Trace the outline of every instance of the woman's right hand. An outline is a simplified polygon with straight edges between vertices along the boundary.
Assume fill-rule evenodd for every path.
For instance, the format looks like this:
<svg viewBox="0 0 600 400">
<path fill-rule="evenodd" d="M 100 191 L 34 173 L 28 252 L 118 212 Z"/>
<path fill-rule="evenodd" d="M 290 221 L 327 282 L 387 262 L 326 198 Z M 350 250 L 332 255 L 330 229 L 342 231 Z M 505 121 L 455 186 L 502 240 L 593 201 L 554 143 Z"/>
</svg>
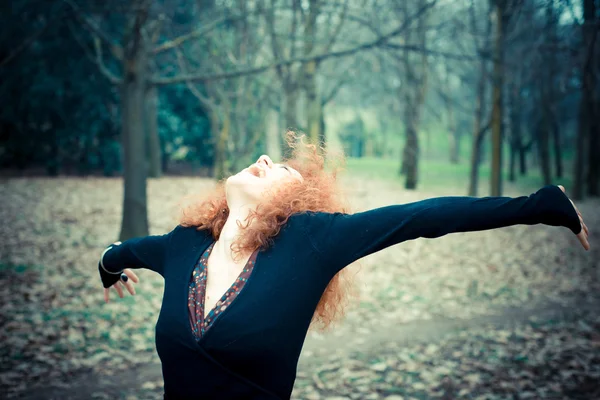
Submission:
<svg viewBox="0 0 600 400">
<path fill-rule="evenodd" d="M 583 216 L 575 205 L 573 201 L 569 198 L 569 199 L 575 210 L 579 218 L 581 226 L 581 231 L 577 235 L 578 239 L 586 251 L 590 249 L 589 238 L 588 240 L 589 232 L 588 228 L 583 219 Z M 562 185 L 558 185 L 561 191 L 566 194 L 566 190 Z"/>
<path fill-rule="evenodd" d="M 124 293 L 123 288 L 126 288 L 131 295 L 135 295 L 135 289 L 132 283 L 138 283 L 139 279 L 137 275 L 130 269 L 124 269 L 121 275 L 121 279 L 111 286 L 113 288 L 116 290 L 120 298 L 124 298 Z M 111 287 L 108 288 L 104 288 L 104 299 L 107 304 L 109 301 L 109 294 Z"/>
</svg>

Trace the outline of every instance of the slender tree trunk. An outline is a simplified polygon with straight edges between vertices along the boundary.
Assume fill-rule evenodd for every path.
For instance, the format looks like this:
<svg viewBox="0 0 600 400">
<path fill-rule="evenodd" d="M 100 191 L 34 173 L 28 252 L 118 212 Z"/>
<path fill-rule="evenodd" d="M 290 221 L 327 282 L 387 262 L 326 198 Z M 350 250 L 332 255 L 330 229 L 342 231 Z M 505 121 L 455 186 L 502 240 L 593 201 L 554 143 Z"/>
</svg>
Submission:
<svg viewBox="0 0 600 400">
<path fill-rule="evenodd" d="M 520 173 L 523 177 L 527 174 L 526 155 L 528 148 L 523 146 L 522 143 L 519 149 Z M 531 145 L 527 146 L 530 147 Z"/>
<path fill-rule="evenodd" d="M 414 113 L 417 110 L 408 112 L 414 115 L 412 117 L 408 117 L 405 125 L 406 133 L 406 144 L 404 150 L 403 159 L 405 163 L 405 172 L 406 176 L 405 187 L 407 189 L 415 189 L 417 185 L 418 179 L 419 144 L 417 129 L 415 125 L 415 118 Z"/>
<path fill-rule="evenodd" d="M 145 99 L 145 60 L 141 42 L 137 49 L 132 49 L 125 64 L 127 68 L 121 90 L 122 114 L 122 133 L 124 185 L 123 220 L 119 237 L 121 241 L 136 237 L 148 235 L 147 201 L 146 184 L 147 171 L 146 164 L 146 155 L 144 151 L 146 142 L 144 133 Z"/>
<path fill-rule="evenodd" d="M 477 196 L 478 186 L 478 174 L 480 162 L 481 150 L 484 136 L 486 130 L 480 130 L 475 136 L 473 140 L 472 147 L 471 158 L 470 181 L 468 196 Z"/>
<path fill-rule="evenodd" d="M 473 135 L 471 155 L 471 163 L 468 196 L 477 196 L 478 182 L 478 175 L 480 160 L 481 146 L 483 137 L 482 124 L 486 81 L 486 60 L 480 60 L 480 70 L 479 79 L 477 87 L 477 92 L 475 108 L 475 114 Z"/>
<path fill-rule="evenodd" d="M 324 106 L 322 102 L 320 102 L 319 119 L 319 142 L 324 149 L 327 147 L 326 125 L 325 123 L 324 112 Z"/>
<path fill-rule="evenodd" d="M 539 121 L 537 127 L 537 140 L 540 162 L 541 171 L 544 185 L 548 185 L 551 183 L 550 162 L 550 158 L 548 138 L 548 117 L 547 112 L 544 112 L 542 121 Z"/>
<path fill-rule="evenodd" d="M 306 95 L 305 113 L 306 115 L 306 131 L 312 143 L 321 145 L 320 141 L 322 137 L 320 130 L 320 121 L 321 103 L 317 88 L 316 75 L 318 65 L 317 61 L 311 61 L 304 64 L 303 73 L 303 83 Z M 309 0 L 309 12 L 305 28 L 305 37 L 304 55 L 309 56 L 313 52 L 316 35 L 316 20 L 320 11 L 319 6 L 319 0 Z"/>
<path fill-rule="evenodd" d="M 581 97 L 579 112 L 579 121 L 576 142 L 576 148 L 573 185 L 572 196 L 573 200 L 580 200 L 583 198 L 584 190 L 585 162 L 585 149 L 587 140 L 588 126 L 586 106 L 586 91 L 584 90 Z"/>
<path fill-rule="evenodd" d="M 554 152 L 554 156 L 556 175 L 557 178 L 562 178 L 563 176 L 562 156 L 560 134 L 560 128 L 558 123 L 555 118 L 553 118 L 552 125 L 552 132 Z"/>
<path fill-rule="evenodd" d="M 457 129 L 455 124 L 451 121 L 449 128 L 449 133 L 448 133 L 450 148 L 449 160 L 451 164 L 459 164 L 459 137 Z"/>
<path fill-rule="evenodd" d="M 555 78 L 557 74 L 556 59 L 555 52 L 546 52 L 546 59 L 540 75 L 545 77 L 544 81 L 539 84 L 543 96 L 542 103 L 544 111 L 543 114 L 543 131 L 540 132 L 544 139 L 542 157 L 540 157 L 542 162 L 542 173 L 545 184 L 551 184 L 550 148 L 550 136 L 552 135 L 555 165 L 558 173 L 562 174 L 560 144 L 558 127 L 556 121 L 556 87 Z M 558 22 L 553 2 L 547 2 L 546 7 L 546 20 L 547 42 L 552 46 L 558 46 L 558 41 L 556 31 Z"/>
<path fill-rule="evenodd" d="M 131 21 L 126 43 L 124 44 L 123 81 L 121 85 L 121 100 L 124 183 L 123 218 L 119 239 L 123 241 L 134 237 L 147 236 L 149 231 L 148 222 L 146 183 L 147 176 L 144 127 L 145 109 L 145 91 L 147 87 L 148 69 L 147 48 L 143 32 L 148 16 L 148 10 L 150 5 L 148 0 L 134 1 L 137 11 Z"/>
<path fill-rule="evenodd" d="M 279 135 L 280 130 L 278 120 L 279 122 L 279 117 L 278 112 L 273 109 L 269 109 L 265 115 L 266 143 L 266 150 L 268 155 L 274 160 L 281 160 L 281 145 Z"/>
<path fill-rule="evenodd" d="M 573 192 L 573 198 L 577 200 L 583 198 L 584 190 L 584 182 L 587 183 L 587 193 L 594 196 L 598 196 L 598 181 L 600 173 L 600 168 L 598 158 L 598 128 L 597 115 L 595 115 L 596 106 L 594 102 L 594 90 L 595 86 L 594 69 L 595 42 L 597 41 L 596 8 L 594 0 L 582 0 L 584 20 L 583 31 L 582 62 L 582 91 L 579 109 L 579 121 L 574 173 L 575 172 Z M 586 176 L 585 168 L 585 149 L 587 145 L 588 151 L 588 172 Z"/>
<path fill-rule="evenodd" d="M 310 138 L 312 143 L 318 144 L 321 138 L 320 125 L 320 99 L 317 92 L 316 79 L 316 62 L 310 62 L 305 65 L 304 74 L 304 79 L 306 98 L 306 127 L 307 133 Z"/>
<path fill-rule="evenodd" d="M 296 121 L 297 113 L 297 95 L 291 87 L 287 87 L 284 92 L 285 99 L 284 112 L 285 121 L 286 129 L 297 129 L 297 119 Z"/>
<path fill-rule="evenodd" d="M 405 76 L 408 81 L 415 81 L 413 87 L 404 88 L 405 94 L 405 127 L 406 141 L 403 153 L 403 157 L 401 171 L 406 175 L 405 186 L 406 189 L 416 189 L 418 181 L 419 143 L 418 133 L 420 121 L 420 115 L 422 107 L 425 101 L 425 97 L 427 89 L 428 69 L 428 59 L 426 53 L 422 53 L 420 61 L 415 67 L 411 61 L 408 51 L 404 51 L 403 57 Z M 427 21 L 427 16 L 423 15 L 418 19 L 417 24 L 418 45 L 423 48 L 426 48 L 426 32 L 425 28 Z M 419 1 L 420 6 L 424 6 L 424 0 Z"/>
<path fill-rule="evenodd" d="M 288 83 L 284 87 L 284 121 L 286 128 L 286 130 L 290 129 L 294 130 L 298 129 L 297 122 L 297 111 L 298 107 L 297 102 L 297 93 L 292 85 Z M 280 135 L 280 140 L 282 152 L 282 157 L 287 158 L 291 156 L 291 149 L 288 145 L 283 135 Z"/>
<path fill-rule="evenodd" d="M 588 191 L 588 195 L 597 197 L 600 196 L 599 183 L 600 185 L 600 162 L 599 158 L 600 152 L 600 142 L 599 138 L 600 132 L 598 120 L 597 121 L 598 116 L 593 116 L 590 120 L 589 138 L 588 159 L 588 180 L 587 185 Z"/>
<path fill-rule="evenodd" d="M 212 120 L 213 130 L 216 134 L 216 137 L 214 141 L 214 176 L 216 180 L 222 180 L 228 175 L 227 154 L 227 143 L 229 136 L 230 121 L 229 112 L 229 108 L 225 107 L 223 111 L 223 121 L 222 126 L 219 127 L 219 118 L 215 111 L 213 111 L 213 115 L 211 119 Z"/>
<path fill-rule="evenodd" d="M 453 108 L 450 98 L 451 89 L 450 84 L 449 75 L 447 71 L 445 73 L 445 81 L 446 95 L 444 101 L 446 107 L 447 123 L 449 146 L 449 160 L 451 164 L 458 164 L 459 160 L 459 142 L 458 131 L 456 126 L 456 122 L 454 117 Z"/>
<path fill-rule="evenodd" d="M 502 94 L 503 90 L 503 67 L 505 19 L 504 0 L 495 0 L 494 5 L 496 20 L 494 52 L 493 85 L 492 122 L 491 120 L 492 141 L 491 180 L 491 196 L 502 196 L 502 181 L 501 177 L 502 161 L 502 134 L 503 128 L 502 124 L 503 114 Z"/>
<path fill-rule="evenodd" d="M 509 175 L 508 179 L 511 183 L 516 181 L 516 154 L 518 150 L 515 145 L 515 144 L 511 142 L 510 148 L 509 159 Z"/>
<path fill-rule="evenodd" d="M 145 120 L 147 125 L 148 155 L 149 169 L 148 177 L 159 178 L 162 174 L 161 147 L 160 138 L 158 128 L 158 98 L 156 86 L 150 85 L 146 91 L 146 116 Z"/>
<path fill-rule="evenodd" d="M 510 132 L 510 144 L 509 181 L 514 182 L 516 179 L 516 171 L 517 157 L 521 155 L 522 141 L 521 118 L 521 107 L 520 84 L 519 76 L 517 74 L 513 74 L 509 88 L 510 104 L 509 110 Z"/>
</svg>

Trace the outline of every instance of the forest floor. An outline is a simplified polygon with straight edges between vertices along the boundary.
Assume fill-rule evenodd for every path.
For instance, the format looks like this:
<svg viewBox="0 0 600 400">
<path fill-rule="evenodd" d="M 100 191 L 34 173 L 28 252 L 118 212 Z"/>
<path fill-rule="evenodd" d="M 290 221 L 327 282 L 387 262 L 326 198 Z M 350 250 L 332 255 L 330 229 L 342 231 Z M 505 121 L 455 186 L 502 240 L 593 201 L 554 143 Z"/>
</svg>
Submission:
<svg viewBox="0 0 600 400">
<path fill-rule="evenodd" d="M 600 247 L 595 242 L 595 228 L 600 221 L 600 201 L 592 199 L 577 203 L 590 229 L 591 250 L 586 253 L 568 229 L 544 226 L 516 226 L 492 231 L 456 234 L 433 240 L 420 239 L 398 245 L 368 257 L 354 265 L 358 295 L 344 320 L 328 333 L 309 332 L 299 365 L 293 399 L 403 399 L 600 398 Z M 121 179 L 34 178 L 6 180 L 0 187 L 0 216 L 4 222 L 0 228 L 0 391 L 6 398 L 51 399 L 105 398 L 144 399 L 161 398 L 162 384 L 159 361 L 154 349 L 154 327 L 161 303 L 163 283 L 159 275 L 142 270 L 136 296 L 119 299 L 113 294 L 111 303 L 105 306 L 95 264 L 103 248 L 117 238 L 121 216 L 122 186 Z M 150 234 L 165 233 L 175 225 L 176 203 L 184 195 L 210 190 L 215 184 L 208 179 L 167 177 L 148 181 Z M 463 195 L 463 187 L 441 187 L 425 191 L 407 192 L 397 183 L 365 179 L 350 181 L 347 177 L 342 184 L 355 211 L 442 195 Z M 512 196 L 530 194 L 507 185 L 505 194 Z"/>
</svg>

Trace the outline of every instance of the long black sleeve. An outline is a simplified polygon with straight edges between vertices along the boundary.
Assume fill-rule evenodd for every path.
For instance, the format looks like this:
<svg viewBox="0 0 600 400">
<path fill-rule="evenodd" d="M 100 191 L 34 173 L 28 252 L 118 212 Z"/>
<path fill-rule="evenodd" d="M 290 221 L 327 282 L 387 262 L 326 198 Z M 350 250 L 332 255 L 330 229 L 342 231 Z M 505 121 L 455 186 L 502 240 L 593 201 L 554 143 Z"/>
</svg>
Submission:
<svg viewBox="0 0 600 400">
<path fill-rule="evenodd" d="M 105 288 L 109 287 L 119 280 L 120 274 L 116 274 L 126 268 L 145 268 L 156 272 L 164 276 L 163 267 L 172 234 L 177 228 L 172 231 L 163 235 L 157 235 L 135 238 L 127 240 L 118 245 L 111 244 L 112 248 L 105 252 L 102 258 L 103 269 L 99 261 L 98 266 L 101 279 Z M 106 272 L 107 271 L 112 272 L 113 274 Z"/>
<path fill-rule="evenodd" d="M 582 229 L 577 213 L 566 195 L 556 186 L 548 185 L 531 195 L 514 198 L 506 197 L 439 197 L 402 205 L 387 206 L 353 214 L 335 213 L 311 213 L 306 224 L 307 233 L 313 246 L 327 264 L 338 270 L 358 259 L 403 241 L 419 238 L 437 238 L 450 233 L 486 230 L 520 224 L 532 225 L 540 223 L 548 225 L 569 227 L 576 235 Z"/>
</svg>

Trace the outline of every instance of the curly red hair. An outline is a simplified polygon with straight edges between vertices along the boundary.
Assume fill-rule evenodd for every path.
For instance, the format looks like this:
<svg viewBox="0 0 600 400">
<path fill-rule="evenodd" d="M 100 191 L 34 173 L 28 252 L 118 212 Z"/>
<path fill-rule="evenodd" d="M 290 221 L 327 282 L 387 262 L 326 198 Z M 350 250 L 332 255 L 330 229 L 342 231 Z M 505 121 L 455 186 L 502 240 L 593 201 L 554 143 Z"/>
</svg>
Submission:
<svg viewBox="0 0 600 400">
<path fill-rule="evenodd" d="M 306 143 L 304 135 L 299 136 L 289 130 L 285 137 L 292 154 L 284 159 L 285 163 L 299 172 L 303 176 L 303 181 L 296 180 L 276 188 L 266 197 L 268 201 L 259 205 L 250 215 L 244 228 L 245 234 L 233 243 L 231 249 L 236 256 L 252 253 L 257 248 L 265 249 L 269 247 L 288 219 L 293 214 L 306 211 L 335 212 L 347 212 L 340 191 L 337 186 L 337 175 L 345 161 L 343 155 L 335 157 L 329 154 L 325 155 L 325 150 L 313 144 Z M 225 194 L 225 179 L 219 181 L 215 190 L 201 201 L 195 198 L 182 208 L 178 222 L 183 226 L 195 226 L 200 230 L 209 230 L 217 241 L 228 217 L 229 210 Z M 316 308 L 311 325 L 324 329 L 343 317 L 352 290 L 352 283 L 347 269 L 342 269 L 329 283 Z"/>
</svg>

